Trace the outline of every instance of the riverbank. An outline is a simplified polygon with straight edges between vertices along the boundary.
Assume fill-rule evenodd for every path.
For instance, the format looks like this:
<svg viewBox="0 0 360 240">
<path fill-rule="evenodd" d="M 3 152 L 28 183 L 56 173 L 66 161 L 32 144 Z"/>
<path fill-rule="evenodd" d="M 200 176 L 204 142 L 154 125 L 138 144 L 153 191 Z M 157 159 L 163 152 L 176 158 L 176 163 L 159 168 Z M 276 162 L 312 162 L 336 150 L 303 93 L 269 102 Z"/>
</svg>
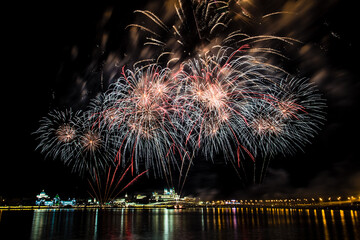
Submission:
<svg viewBox="0 0 360 240">
<path fill-rule="evenodd" d="M 238 204 L 234 205 L 233 204 L 219 205 L 183 205 L 183 208 L 249 208 L 286 209 L 319 209 L 342 210 L 360 210 L 360 206 L 358 202 L 355 204 L 334 204 L 330 205 L 324 204 L 309 204 L 287 205 L 242 205 Z M 60 209 L 148 209 L 161 208 L 159 209 L 172 208 L 174 205 L 163 204 L 165 205 L 141 204 L 136 205 L 124 206 L 116 206 L 106 205 L 102 206 L 96 205 L 79 205 L 68 207 L 70 206 L 7 206 L 0 206 L 0 210 L 28 210 L 49 209 L 53 210 Z"/>
</svg>

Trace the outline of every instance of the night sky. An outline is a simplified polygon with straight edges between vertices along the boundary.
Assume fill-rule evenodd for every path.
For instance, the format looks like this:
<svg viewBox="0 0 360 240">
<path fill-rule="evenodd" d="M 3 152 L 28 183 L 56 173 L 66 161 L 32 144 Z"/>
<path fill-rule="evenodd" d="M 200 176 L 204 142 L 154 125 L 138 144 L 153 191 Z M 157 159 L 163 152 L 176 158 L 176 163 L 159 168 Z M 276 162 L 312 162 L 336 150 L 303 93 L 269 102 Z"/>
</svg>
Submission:
<svg viewBox="0 0 360 240">
<path fill-rule="evenodd" d="M 123 55 L 128 52 L 129 31 L 124 28 L 134 21 L 136 16 L 133 11 L 137 9 L 146 9 L 148 1 L 141 1 L 126 1 L 126 5 L 122 5 L 122 1 L 105 1 L 80 4 L 68 1 L 49 2 L 44 5 L 37 3 L 27 3 L 7 7 L 2 11 L 7 12 L 7 18 L 3 20 L 2 39 L 6 41 L 2 45 L 3 52 L 2 103 L 2 128 L 4 129 L 0 170 L 0 196 L 11 197 L 35 197 L 43 188 L 50 196 L 58 193 L 62 196 L 77 196 L 86 195 L 87 183 L 60 162 L 47 159 L 35 149 L 37 144 L 36 137 L 32 133 L 39 127 L 39 120 L 55 107 L 64 107 L 83 108 L 91 97 L 95 96 L 101 87 L 94 79 L 98 79 L 100 70 L 99 64 L 112 53 Z M 299 29 L 299 35 L 304 36 L 305 46 L 311 46 L 310 51 L 303 47 L 303 55 L 292 63 L 306 75 L 319 78 L 319 87 L 327 102 L 327 121 L 312 142 L 294 156 L 284 157 L 277 157 L 271 161 L 266 180 L 262 186 L 242 187 L 231 165 L 218 160 L 213 163 L 198 159 L 191 171 L 185 189 L 185 194 L 193 194 L 204 199 L 250 196 L 278 196 L 293 195 L 334 194 L 338 192 L 346 194 L 360 194 L 360 169 L 359 138 L 360 132 L 358 112 L 360 108 L 359 96 L 360 92 L 358 39 L 356 37 L 359 23 L 355 3 L 336 2 L 320 9 L 310 10 L 307 15 L 312 22 Z M 144 191 L 158 190 L 166 186 L 163 180 L 144 177 L 128 191 Z M 109 33 L 106 51 L 102 52 L 99 46 L 104 32 Z M 101 21 L 111 8 L 111 18 L 103 25 Z M 291 25 L 287 30 L 294 31 L 295 26 Z"/>
</svg>

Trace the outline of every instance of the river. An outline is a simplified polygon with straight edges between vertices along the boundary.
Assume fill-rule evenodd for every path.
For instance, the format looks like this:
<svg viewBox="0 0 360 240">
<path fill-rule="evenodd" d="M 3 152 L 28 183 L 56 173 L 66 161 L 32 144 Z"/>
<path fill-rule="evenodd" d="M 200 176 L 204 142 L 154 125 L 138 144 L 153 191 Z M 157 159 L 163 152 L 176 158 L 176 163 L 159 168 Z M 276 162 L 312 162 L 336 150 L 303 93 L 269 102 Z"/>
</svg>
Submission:
<svg viewBox="0 0 360 240">
<path fill-rule="evenodd" d="M 198 239 L 282 239 L 286 240 L 295 239 L 303 240 L 314 239 L 330 239 L 347 240 L 360 239 L 360 214 L 358 210 L 295 209 L 279 208 L 199 208 L 177 209 L 165 209 L 161 208 L 145 209 L 117 208 L 119 209 L 47 209 L 12 211 L 8 210 L 0 210 L 0 239 L 125 239 L 129 240 L 142 239 L 181 239 L 185 240 Z"/>
</svg>

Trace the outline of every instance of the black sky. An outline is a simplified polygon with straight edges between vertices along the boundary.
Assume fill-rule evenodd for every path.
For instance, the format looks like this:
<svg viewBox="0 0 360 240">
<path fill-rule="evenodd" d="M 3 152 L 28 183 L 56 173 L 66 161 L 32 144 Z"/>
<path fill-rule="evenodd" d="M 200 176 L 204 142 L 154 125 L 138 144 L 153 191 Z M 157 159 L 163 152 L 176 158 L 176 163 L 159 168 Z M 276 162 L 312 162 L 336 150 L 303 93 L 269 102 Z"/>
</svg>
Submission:
<svg viewBox="0 0 360 240">
<path fill-rule="evenodd" d="M 7 7 L 4 11 L 9 13 L 3 21 L 2 37 L 4 41 L 3 48 L 2 107 L 2 126 L 5 131 L 3 135 L 0 171 L 0 196 L 33 197 L 43 189 L 52 194 L 74 195 L 85 193 L 86 183 L 60 162 L 47 160 L 35 149 L 37 142 L 32 134 L 38 127 L 38 121 L 56 106 L 66 107 L 68 104 L 76 102 L 75 107 L 81 107 L 82 102 L 80 98 L 75 76 L 85 76 L 86 66 L 92 62 L 94 54 L 98 54 L 100 23 L 105 11 L 112 7 L 112 25 L 104 28 L 117 32 L 112 35 L 110 44 L 112 48 L 124 50 L 127 37 L 125 26 L 134 21 L 134 9 L 145 9 L 147 1 L 143 1 L 127 1 L 126 6 L 120 1 L 115 2 L 105 1 L 80 4 L 72 2 L 50 2 L 44 5 L 37 3 L 24 3 Z M 200 161 L 191 171 L 185 193 L 198 192 L 200 196 L 228 197 L 257 193 L 259 195 L 274 192 L 281 194 L 298 194 L 302 192 L 341 191 L 360 194 L 359 136 L 360 132 L 358 113 L 359 109 L 360 80 L 358 76 L 359 55 L 357 38 L 358 20 L 355 3 L 339 1 L 317 18 L 318 29 L 327 34 L 327 48 L 322 48 L 322 37 L 314 33 L 309 38 L 324 62 L 324 73 L 329 75 L 320 84 L 320 88 L 327 100 L 327 121 L 311 145 L 305 147 L 304 152 L 288 158 L 279 158 L 272 160 L 269 173 L 263 186 L 244 190 L 240 188 L 238 180 L 230 165 Z M 153 183 L 159 189 L 162 185 L 162 181 L 145 179 L 137 183 L 133 190 L 150 189 Z M 76 61 L 71 60 L 71 51 L 77 46 L 78 56 Z M 64 75 L 64 68 L 73 75 Z M 96 94 L 94 89 L 89 95 Z"/>
</svg>

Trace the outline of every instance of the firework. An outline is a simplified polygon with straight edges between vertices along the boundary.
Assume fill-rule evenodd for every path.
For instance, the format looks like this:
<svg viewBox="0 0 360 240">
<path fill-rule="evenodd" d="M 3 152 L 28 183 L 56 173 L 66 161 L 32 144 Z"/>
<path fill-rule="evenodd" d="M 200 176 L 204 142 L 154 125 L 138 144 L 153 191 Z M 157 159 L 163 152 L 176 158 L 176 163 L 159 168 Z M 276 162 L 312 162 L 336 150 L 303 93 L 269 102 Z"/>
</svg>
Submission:
<svg viewBox="0 0 360 240">
<path fill-rule="evenodd" d="M 302 148 L 316 133 L 324 118 L 324 111 L 325 103 L 315 85 L 311 83 L 306 79 L 299 79 L 288 75 L 278 67 L 265 63 L 263 58 L 255 58 L 242 51 L 247 46 L 243 46 L 234 52 L 231 48 L 221 48 L 216 52 L 203 58 L 195 58 L 184 63 L 181 71 L 176 76 L 182 84 L 181 92 L 178 96 L 176 105 L 181 106 L 180 111 L 182 115 L 181 121 L 185 130 L 184 145 L 203 154 L 208 159 L 213 159 L 220 154 L 226 159 L 241 167 L 241 159 L 250 158 L 253 163 L 255 180 L 256 165 L 261 165 L 260 179 L 263 179 L 263 175 L 270 158 L 280 153 L 284 155 L 291 154 Z"/>
<path fill-rule="evenodd" d="M 179 0 L 175 2 L 172 10 L 174 14 L 171 21 L 164 21 L 154 13 L 148 10 L 136 10 L 135 13 L 140 15 L 141 24 L 131 24 L 126 27 L 139 29 L 145 33 L 146 39 L 143 44 L 148 54 L 146 54 L 147 58 L 139 61 L 140 62 L 146 61 L 149 62 L 164 63 L 168 66 L 174 67 L 191 58 L 199 56 L 203 57 L 214 47 L 220 46 L 238 48 L 246 44 L 251 44 L 252 48 L 248 51 L 255 54 L 278 56 L 282 58 L 287 58 L 282 52 L 276 49 L 282 49 L 286 45 L 292 45 L 299 42 L 298 40 L 284 36 L 284 37 L 269 35 L 258 35 L 252 36 L 253 32 L 246 28 L 250 26 L 254 27 L 254 23 L 259 26 L 262 18 L 248 13 L 255 10 L 247 11 L 251 4 L 247 4 L 239 1 L 225 1 L 207 0 L 203 1 L 189 0 Z M 276 14 L 281 14 L 281 12 L 276 12 Z"/>
<path fill-rule="evenodd" d="M 305 78 L 298 78 L 285 75 L 277 84 L 273 84 L 271 88 L 264 92 L 264 97 L 258 99 L 250 104 L 254 113 L 249 120 L 247 127 L 255 140 L 255 148 L 251 149 L 257 159 L 253 166 L 253 181 L 261 183 L 263 180 L 268 166 L 271 159 L 279 154 L 286 156 L 290 155 L 303 148 L 316 134 L 325 119 L 325 102 L 315 84 L 310 82 Z"/>
<path fill-rule="evenodd" d="M 292 38 L 267 35 L 251 35 L 243 28 L 285 12 L 276 12 L 264 15 L 257 14 L 252 1 L 178 0 L 174 5 L 174 15 L 164 20 L 149 10 L 136 10 L 143 18 L 140 24 L 131 24 L 127 27 L 143 30 L 147 34 L 143 49 L 138 49 L 146 59 L 140 59 L 130 68 L 122 67 L 118 74 L 122 76 L 115 80 L 106 93 L 100 95 L 91 101 L 88 111 L 74 113 L 70 110 L 64 112 L 54 111 L 41 121 L 40 127 L 37 131 L 40 142 L 37 148 L 48 157 L 59 158 L 76 172 L 82 175 L 90 174 L 94 185 L 90 184 L 94 191 L 95 182 L 99 189 L 104 184 L 98 179 L 107 175 L 106 188 L 113 186 L 114 178 L 119 168 L 126 168 L 125 174 L 129 171 L 143 174 L 150 169 L 161 176 L 171 175 L 171 168 L 180 170 L 179 185 L 187 159 L 188 166 L 183 182 L 195 157 L 200 154 L 212 160 L 221 155 L 236 168 L 244 165 L 242 159 L 250 158 L 254 168 L 254 180 L 257 167 L 261 166 L 262 176 L 269 159 L 279 154 L 291 154 L 304 147 L 317 132 L 324 119 L 324 111 L 325 104 L 316 86 L 305 79 L 296 79 L 279 66 L 269 55 L 287 59 L 286 55 L 276 49 L 283 49 L 282 44 L 290 45 L 300 42 Z M 156 51 L 149 51 L 150 46 L 154 46 Z M 161 67 L 160 62 L 165 64 L 167 68 Z M 111 185 L 107 185 L 111 177 Z M 277 43 L 275 49 L 273 42 Z"/>
<path fill-rule="evenodd" d="M 65 111 L 53 110 L 47 116 L 40 120 L 40 127 L 34 132 L 38 137 L 39 143 L 36 149 L 40 149 L 40 153 L 45 153 L 45 157 L 58 158 L 62 161 L 67 164 L 71 157 L 72 153 L 76 147 L 76 142 L 78 137 L 79 131 L 78 132 L 79 125 L 78 125 L 81 113 L 82 112 L 74 112 L 70 109 Z"/>
<path fill-rule="evenodd" d="M 252 106 L 263 94 L 264 88 L 268 88 L 272 84 L 265 85 L 264 82 L 269 83 L 277 81 L 276 69 L 270 65 L 266 64 L 251 56 L 241 53 L 246 46 L 235 51 L 228 48 L 219 49 L 216 54 L 210 54 L 203 58 L 192 59 L 184 63 L 183 69 L 177 76 L 182 83 L 182 93 L 177 99 L 177 105 L 182 106 L 180 111 L 184 114 L 183 123 L 186 127 L 186 145 L 190 145 L 201 150 L 207 158 L 212 159 L 214 154 L 223 153 L 226 159 L 237 159 L 238 164 L 240 160 L 240 155 L 243 151 L 254 160 L 253 156 L 248 149 L 254 149 L 254 139 L 251 132 L 247 126 L 254 113 Z"/>
<path fill-rule="evenodd" d="M 112 94 L 101 93 L 96 97 L 90 101 L 89 106 L 88 117 L 88 121 L 91 122 L 93 128 L 106 129 L 111 129 L 114 123 L 118 121 L 120 116 L 118 115 L 116 110 L 114 106 L 115 106 L 115 101 L 112 97 Z M 110 131 L 107 132 L 110 133 Z"/>
<path fill-rule="evenodd" d="M 189 161 L 187 167 L 191 166 L 195 153 L 201 153 L 208 159 L 213 159 L 220 154 L 227 160 L 240 167 L 242 158 L 250 158 L 256 167 L 256 160 L 264 166 L 260 169 L 267 169 L 264 165 L 268 158 L 280 153 L 287 154 L 302 148 L 316 133 L 323 119 L 324 102 L 314 84 L 310 84 L 307 80 L 290 77 L 279 68 L 264 62 L 264 58 L 256 58 L 247 54 L 248 45 L 244 45 L 235 51 L 231 48 L 221 48 L 202 57 L 191 59 L 183 63 L 177 72 L 152 64 L 134 70 L 122 68 L 122 76 L 116 80 L 108 91 L 91 101 L 90 110 L 76 115 L 76 120 L 71 120 L 72 113 L 51 114 L 56 121 L 47 118 L 39 129 L 42 151 L 54 157 L 59 155 L 65 163 L 72 166 L 73 170 L 81 174 L 90 173 L 94 179 L 115 164 L 123 166 L 130 165 L 132 174 L 135 170 L 138 174 L 141 168 L 152 169 L 160 175 L 171 174 L 171 168 L 175 167 L 180 170 L 179 185 L 184 169 L 185 159 Z"/>
<path fill-rule="evenodd" d="M 147 10 L 136 10 L 135 13 L 142 15 L 147 20 L 145 25 L 143 24 L 131 24 L 127 27 L 132 27 L 137 28 L 147 33 L 148 36 L 144 46 L 153 46 L 162 50 L 158 54 L 157 61 L 161 61 L 164 57 L 168 62 L 176 62 L 181 61 L 190 56 L 199 48 L 204 48 L 221 30 L 225 29 L 228 21 L 227 14 L 223 11 L 226 4 L 225 2 L 207 1 L 208 0 L 199 2 L 195 1 L 186 1 L 180 0 L 175 3 L 172 10 L 176 13 L 173 17 L 172 25 L 169 26 L 165 23 L 155 14 Z"/>
<path fill-rule="evenodd" d="M 137 175 L 133 178 L 123 187 L 123 182 L 125 177 L 129 171 L 131 165 L 127 167 L 122 169 L 119 164 L 113 168 L 109 166 L 105 174 L 98 174 L 95 170 L 94 174 L 94 178 L 88 180 L 91 189 L 91 193 L 89 193 L 92 197 L 98 199 L 100 206 L 105 203 L 113 201 L 116 197 L 136 181 L 141 176 L 148 172 L 148 170 L 146 170 Z"/>
<path fill-rule="evenodd" d="M 106 127 L 100 126 L 94 122 L 92 118 L 95 116 L 94 108 L 83 113 L 80 119 L 79 124 L 79 131 L 74 151 L 72 152 L 72 156 L 68 163 L 72 166 L 73 171 L 78 172 L 80 175 L 89 174 L 94 177 L 93 173 L 95 172 L 97 174 L 104 172 L 107 167 L 114 165 L 114 159 L 116 155 L 116 147 L 117 143 L 116 141 L 115 135 L 111 134 Z"/>
<path fill-rule="evenodd" d="M 131 160 L 132 172 L 134 167 L 138 171 L 141 163 L 144 163 L 146 169 L 152 168 L 159 173 L 163 172 L 167 172 L 170 166 L 175 163 L 174 152 L 179 150 L 180 143 L 177 134 L 179 130 L 179 126 L 174 119 L 177 110 L 172 101 L 176 86 L 172 80 L 171 72 L 168 68 L 163 69 L 156 65 L 152 65 L 141 69 L 132 70 L 123 68 L 122 76 L 114 84 L 108 93 L 109 98 L 112 99 L 111 103 L 104 112 L 111 112 L 116 115 L 116 120 L 112 125 L 112 131 L 118 132 L 118 141 L 120 144 L 118 151 L 117 160 L 121 161 L 125 164 L 128 158 Z"/>
<path fill-rule="evenodd" d="M 315 84 L 309 82 L 309 80 L 304 78 L 300 79 L 293 77 L 284 76 L 279 83 L 270 88 L 267 93 L 269 97 L 253 104 L 253 110 L 255 113 L 252 119 L 249 119 L 249 128 L 253 133 L 256 139 L 259 155 L 274 155 L 281 153 L 284 155 L 291 154 L 302 148 L 305 144 L 310 143 L 310 139 L 315 136 L 325 118 L 324 116 L 325 102 Z"/>
</svg>

